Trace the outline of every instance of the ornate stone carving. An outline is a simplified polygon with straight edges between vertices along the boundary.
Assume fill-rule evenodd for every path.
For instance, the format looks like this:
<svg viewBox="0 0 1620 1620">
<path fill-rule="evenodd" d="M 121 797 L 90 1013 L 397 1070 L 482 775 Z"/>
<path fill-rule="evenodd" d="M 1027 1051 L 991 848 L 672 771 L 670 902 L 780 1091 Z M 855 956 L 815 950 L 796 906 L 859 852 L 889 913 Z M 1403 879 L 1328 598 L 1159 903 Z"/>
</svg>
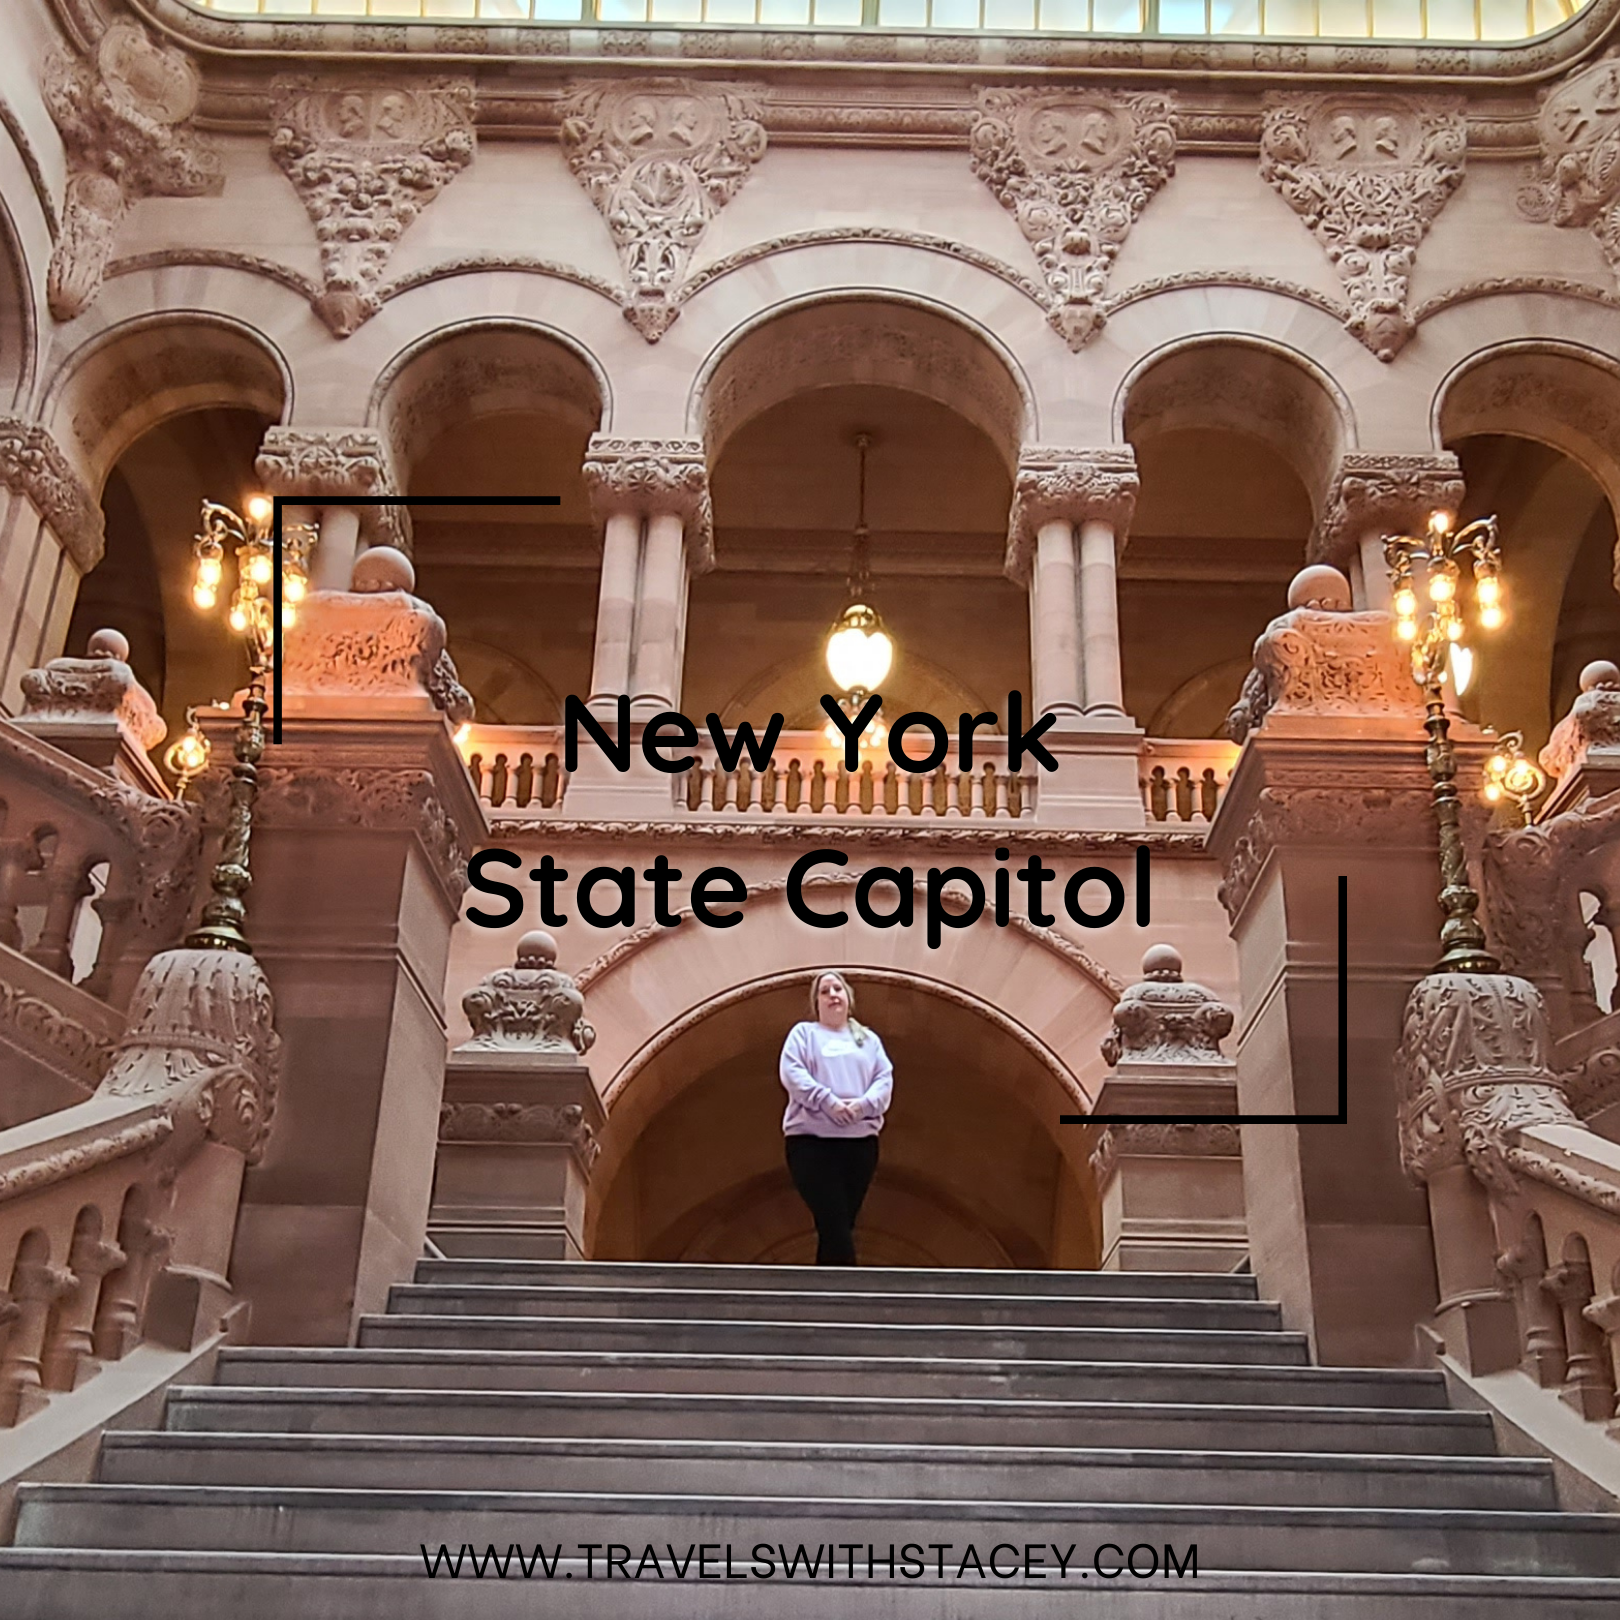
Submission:
<svg viewBox="0 0 1620 1620">
<path fill-rule="evenodd" d="M 460 1102 L 446 1105 L 441 1111 L 439 1138 L 445 1142 L 474 1142 L 540 1144 L 555 1143 L 570 1146 L 578 1152 L 589 1170 L 602 1150 L 580 1104 L 527 1104 L 515 1102 Z"/>
<path fill-rule="evenodd" d="M 1390 94 L 1330 91 L 1275 94 L 1267 99 L 1262 123 L 1260 172 L 1310 228 L 1337 269 L 1351 308 L 1345 326 L 1381 360 L 1391 361 L 1415 329 L 1406 301 L 1410 274 L 1420 242 L 1463 178 L 1467 133 L 1461 98 L 1412 98 Z"/>
<path fill-rule="evenodd" d="M 552 935 L 538 930 L 525 934 L 518 943 L 515 967 L 498 969 L 463 997 L 462 1006 L 474 1033 L 459 1051 L 517 1051 L 582 1056 L 595 1041 L 595 1031 L 584 1017 L 584 998 L 573 977 L 555 967 L 557 945 Z"/>
<path fill-rule="evenodd" d="M 1548 743 L 1540 752 L 1539 762 L 1553 776 L 1561 779 L 1584 762 L 1589 748 L 1620 746 L 1620 668 L 1608 661 L 1598 661 L 1585 666 L 1580 677 L 1580 691 L 1569 712 L 1554 728 Z"/>
<path fill-rule="evenodd" d="M 594 513 L 599 523 L 614 513 L 632 512 L 645 516 L 674 512 L 682 516 L 687 528 L 688 566 L 696 573 L 713 565 L 713 524 L 706 459 L 700 440 L 630 440 L 597 434 L 591 437 L 582 470 Z"/>
<path fill-rule="evenodd" d="M 1078 525 L 1089 520 L 1107 521 L 1121 537 L 1128 530 L 1139 490 L 1134 451 L 1128 446 L 1112 446 L 1084 451 L 1026 447 L 1021 453 L 1009 526 L 1005 570 L 1009 577 L 1027 584 L 1037 533 L 1042 525 L 1055 519 Z"/>
<path fill-rule="evenodd" d="M 1127 1063 L 1190 1065 L 1226 1064 L 1218 1043 L 1232 1031 L 1235 1013 L 1204 986 L 1182 979 L 1182 957 L 1172 946 L 1158 945 L 1150 948 L 1143 958 L 1144 981 L 1128 986 L 1113 1009 L 1112 1030 L 1099 1047 L 1105 1062 L 1112 1066 Z"/>
<path fill-rule="evenodd" d="M 1518 1190 L 1509 1158 L 1518 1131 L 1531 1125 L 1579 1125 L 1548 1062 L 1551 1040 L 1541 994 L 1527 981 L 1509 974 L 1433 974 L 1419 981 L 1407 1000 L 1402 1038 L 1394 1059 L 1402 1165 L 1413 1179 L 1423 1183 L 1438 1170 L 1466 1162 L 1485 1186 L 1509 1196 Z"/>
<path fill-rule="evenodd" d="M 1612 271 L 1620 279 L 1620 61 L 1612 55 L 1571 75 L 1544 99 L 1537 122 L 1543 160 L 1519 195 L 1519 208 L 1528 217 L 1568 228 L 1590 226 Z"/>
<path fill-rule="evenodd" d="M 560 139 L 570 168 L 608 224 L 627 281 L 623 313 L 648 342 L 656 342 L 678 315 L 677 296 L 695 249 L 708 224 L 740 188 L 766 149 L 766 133 L 755 97 L 737 89 L 722 90 L 687 80 L 654 78 L 583 87 L 567 96 L 560 107 Z"/>
<path fill-rule="evenodd" d="M 1332 493 L 1311 540 L 1310 559 L 1341 564 L 1354 554 L 1363 536 L 1369 533 L 1423 534 L 1431 514 L 1440 509 L 1456 515 L 1464 499 L 1465 487 L 1458 458 L 1450 451 L 1421 454 L 1380 454 L 1347 451 L 1341 458 Z"/>
<path fill-rule="evenodd" d="M 90 657 L 81 658 L 58 657 L 42 668 L 25 672 L 20 681 L 25 704 L 22 720 L 67 724 L 85 721 L 115 721 L 144 753 L 162 742 L 168 730 L 151 697 L 127 663 L 128 643 L 120 635 L 112 651 L 98 652 L 93 637 Z"/>
<path fill-rule="evenodd" d="M 380 308 L 378 288 L 395 244 L 418 215 L 474 157 L 474 85 L 470 79 L 417 79 L 382 82 L 350 78 L 332 79 L 286 78 L 275 82 L 270 150 L 304 203 L 320 243 L 325 290 L 315 307 L 335 335 L 348 336 Z"/>
<path fill-rule="evenodd" d="M 104 550 L 104 517 L 98 502 L 93 499 L 48 431 L 14 416 L 0 415 L 0 485 L 27 499 L 55 535 L 80 573 L 87 573 L 100 559 Z"/>
<path fill-rule="evenodd" d="M 1177 137 L 1175 102 L 1170 93 L 1031 89 L 981 89 L 970 137 L 974 171 L 1013 215 L 1041 265 L 1047 286 L 1050 322 L 1074 351 L 1082 347 L 1105 321 L 1102 301 L 1113 261 L 1148 201 L 1174 172 Z"/>
<path fill-rule="evenodd" d="M 273 426 L 266 431 L 254 467 L 266 492 L 307 501 L 327 501 L 337 504 L 350 497 L 398 496 L 400 491 L 386 440 L 373 428 Z M 409 551 L 409 522 L 404 506 L 359 507 L 362 531 L 370 544 L 387 544 Z"/>
<path fill-rule="evenodd" d="M 110 1059 L 113 1043 L 103 1032 L 90 1028 L 41 997 L 32 994 L 18 985 L 0 980 L 0 1038 L 33 1053 L 85 1085 L 86 1093 L 98 1083 Z"/>
<path fill-rule="evenodd" d="M 1099 1182 L 1106 1181 L 1119 1159 L 1126 1156 L 1179 1157 L 1238 1157 L 1242 1154 L 1240 1128 L 1232 1122 L 1188 1124 L 1146 1123 L 1108 1126 L 1101 1132 L 1089 1162 Z"/>
<path fill-rule="evenodd" d="M 200 82 L 188 57 L 151 39 L 137 23 L 119 19 L 100 38 L 93 67 L 60 47 L 46 58 L 42 86 L 45 103 L 62 136 L 70 162 L 61 226 L 48 270 L 47 287 L 51 312 L 60 320 L 70 320 L 87 308 L 97 294 L 122 216 L 133 201 L 147 196 L 195 196 L 217 191 L 223 183 L 220 157 L 201 143 L 187 125 L 198 104 Z"/>
<path fill-rule="evenodd" d="M 182 949 L 159 952 L 144 969 L 131 998 L 128 1025 L 97 1095 L 158 1100 L 175 1125 L 173 1152 L 177 1161 L 189 1156 L 207 1138 L 239 1150 L 250 1165 L 259 1161 L 271 1126 L 279 1083 L 281 1042 L 273 1027 L 274 1005 L 269 986 L 255 959 L 240 952 Z"/>
</svg>

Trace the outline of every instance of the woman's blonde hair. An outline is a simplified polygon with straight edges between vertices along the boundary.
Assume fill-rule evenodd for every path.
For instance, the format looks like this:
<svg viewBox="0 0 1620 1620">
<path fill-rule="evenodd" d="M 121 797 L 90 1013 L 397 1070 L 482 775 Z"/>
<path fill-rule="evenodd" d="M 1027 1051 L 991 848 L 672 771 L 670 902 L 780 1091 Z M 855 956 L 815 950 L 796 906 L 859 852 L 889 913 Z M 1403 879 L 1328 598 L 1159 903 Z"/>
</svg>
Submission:
<svg viewBox="0 0 1620 1620">
<path fill-rule="evenodd" d="M 809 997 L 812 1021 L 820 1021 L 819 994 L 822 983 L 828 978 L 833 978 L 843 988 L 849 1013 L 849 1027 L 851 1035 L 857 1046 L 863 1046 L 870 1032 L 854 1018 L 855 996 L 853 988 L 845 977 L 835 970 L 825 970 L 817 973 L 811 981 Z"/>
</svg>

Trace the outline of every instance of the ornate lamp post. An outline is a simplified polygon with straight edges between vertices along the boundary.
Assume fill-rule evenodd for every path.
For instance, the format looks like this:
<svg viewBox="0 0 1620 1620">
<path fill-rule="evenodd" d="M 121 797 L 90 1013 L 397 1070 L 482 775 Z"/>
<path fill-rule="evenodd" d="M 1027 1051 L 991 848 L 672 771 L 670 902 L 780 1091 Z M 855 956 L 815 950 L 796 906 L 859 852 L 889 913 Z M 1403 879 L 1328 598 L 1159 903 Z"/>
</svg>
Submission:
<svg viewBox="0 0 1620 1620">
<path fill-rule="evenodd" d="M 258 762 L 263 754 L 267 680 L 273 666 L 275 639 L 274 557 L 270 529 L 274 505 L 266 496 L 256 495 L 247 500 L 244 517 L 224 505 L 205 500 L 194 545 L 195 567 L 192 596 L 199 611 L 214 610 L 224 578 L 227 550 L 235 555 L 236 581 L 227 612 L 228 627 L 243 639 L 250 671 L 241 720 L 234 737 L 230 811 L 218 858 L 211 876 L 212 896 L 204 907 L 199 924 L 186 939 L 187 947 L 252 952 L 243 930 L 246 891 L 250 885 L 249 851 Z M 307 564 L 316 536 L 307 526 L 287 525 L 282 536 L 282 627 L 289 628 L 308 589 Z M 206 763 L 206 753 L 200 763 L 186 760 L 193 774 Z"/>
<path fill-rule="evenodd" d="M 1442 954 L 1436 972 L 1497 973 L 1500 965 L 1487 949 L 1484 932 L 1475 915 L 1480 898 L 1470 885 L 1460 823 L 1460 805 L 1443 686 L 1448 672 L 1458 693 L 1467 688 L 1473 657 L 1462 641 L 1465 627 L 1458 591 L 1464 564 L 1471 566 L 1474 602 L 1481 628 L 1494 631 L 1504 620 L 1496 517 L 1480 519 L 1453 533 L 1451 513 L 1439 511 L 1432 515 L 1424 537 L 1392 536 L 1385 539 L 1385 556 L 1393 587 L 1397 637 L 1411 644 L 1411 674 L 1426 696 L 1426 757 L 1439 833 L 1442 886 L 1439 898 L 1446 917 L 1441 929 Z M 1420 565 L 1428 604 L 1421 612 L 1414 565 Z"/>
<path fill-rule="evenodd" d="M 827 634 L 826 663 L 831 678 L 845 694 L 841 704 L 852 718 L 887 676 L 893 662 L 894 644 L 877 611 L 864 599 L 870 594 L 869 531 L 866 520 L 866 462 L 873 435 L 863 431 L 854 436 L 859 458 L 857 518 L 853 533 L 847 604 Z M 879 713 L 863 735 L 863 747 L 880 747 L 886 736 L 886 727 Z M 840 742 L 836 727 L 830 721 L 827 728 L 829 742 Z"/>
</svg>

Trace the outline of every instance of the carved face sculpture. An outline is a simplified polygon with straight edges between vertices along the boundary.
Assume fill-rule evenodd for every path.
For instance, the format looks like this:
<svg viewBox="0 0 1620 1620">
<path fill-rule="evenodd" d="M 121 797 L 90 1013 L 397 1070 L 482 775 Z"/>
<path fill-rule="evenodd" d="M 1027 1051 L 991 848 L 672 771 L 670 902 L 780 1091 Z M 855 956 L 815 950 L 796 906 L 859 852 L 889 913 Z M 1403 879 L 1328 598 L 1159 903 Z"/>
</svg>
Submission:
<svg viewBox="0 0 1620 1620">
<path fill-rule="evenodd" d="M 1340 114 L 1331 119 L 1326 132 L 1326 143 L 1328 154 L 1334 161 L 1343 163 L 1355 159 L 1359 149 L 1359 135 L 1355 118 L 1349 114 Z"/>
<path fill-rule="evenodd" d="M 1057 106 L 1040 109 L 1030 118 L 1025 135 L 1026 146 L 1033 157 L 1049 164 L 1078 164 L 1087 169 L 1099 167 L 1108 160 L 1118 143 L 1119 133 L 1116 119 L 1107 109 L 1094 106 L 1069 107 Z"/>
<path fill-rule="evenodd" d="M 626 146 L 644 146 L 656 136 L 658 125 L 658 104 L 650 97 L 635 97 L 625 103 L 618 118 L 619 133 Z"/>
<path fill-rule="evenodd" d="M 694 98 L 678 98 L 668 105 L 668 132 L 670 139 L 680 146 L 691 148 L 700 144 L 704 110 Z"/>
<path fill-rule="evenodd" d="M 1372 125 L 1372 149 L 1375 157 L 1388 161 L 1398 161 L 1400 154 L 1400 128 L 1399 119 L 1386 115 L 1375 118 Z"/>
<path fill-rule="evenodd" d="M 375 126 L 378 134 L 392 140 L 404 139 L 407 134 L 411 104 L 406 96 L 398 92 L 391 92 L 383 95 L 378 104 L 375 119 Z"/>
<path fill-rule="evenodd" d="M 337 105 L 334 120 L 338 134 L 342 139 L 355 140 L 363 139 L 368 134 L 369 124 L 367 113 L 366 99 L 361 93 L 350 93 L 342 96 Z"/>
<path fill-rule="evenodd" d="M 1614 136 L 1620 128 L 1620 64 L 1606 63 L 1572 79 L 1549 98 L 1542 115 L 1542 132 L 1545 143 L 1555 152 L 1589 148 Z"/>
</svg>

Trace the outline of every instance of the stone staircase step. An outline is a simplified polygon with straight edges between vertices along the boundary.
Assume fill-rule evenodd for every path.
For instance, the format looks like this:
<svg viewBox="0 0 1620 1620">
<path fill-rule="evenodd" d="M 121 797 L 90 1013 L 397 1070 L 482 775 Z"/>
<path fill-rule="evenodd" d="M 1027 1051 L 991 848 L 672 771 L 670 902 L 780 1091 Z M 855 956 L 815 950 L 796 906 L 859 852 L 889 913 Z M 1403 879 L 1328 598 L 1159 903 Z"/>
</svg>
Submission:
<svg viewBox="0 0 1620 1620">
<path fill-rule="evenodd" d="M 703 1620 L 756 1620 L 763 1602 L 776 1620 L 976 1620 L 1072 1620 L 1081 1597 L 1088 1620 L 1443 1620 L 1610 1620 L 1620 1602 L 1620 1581 L 1456 1575 L 1200 1571 L 1194 1579 L 1023 1581 L 937 1579 L 931 1570 L 919 1581 L 710 1582 L 644 1580 L 630 1592 L 622 1581 L 587 1580 L 584 1562 L 560 1562 L 554 1579 L 522 1579 L 514 1564 L 509 1578 L 426 1579 L 419 1552 L 388 1556 L 0 1548 L 0 1579 L 7 1598 L 7 1620 L 84 1620 L 87 1615 L 116 1615 L 119 1620 L 172 1620 L 226 1614 L 233 1620 L 287 1620 L 289 1614 L 331 1620 L 594 1620 L 692 1620 L 699 1603 Z"/>
<path fill-rule="evenodd" d="M 1077 1299 L 1136 1299 L 1255 1300 L 1258 1296 L 1255 1278 L 1243 1273 L 1158 1273 L 1103 1271 L 907 1269 L 873 1267 L 835 1268 L 600 1261 L 534 1261 L 497 1257 L 419 1261 L 415 1282 L 508 1285 L 714 1290 L 763 1290 L 900 1293 L 912 1296 L 985 1294 Z"/>
<path fill-rule="evenodd" d="M 19 1488 L 15 1537 L 17 1546 L 392 1553 L 424 1543 L 521 1544 L 547 1541 L 567 1547 L 717 1543 L 748 1550 L 760 1544 L 953 1544 L 1046 1543 L 1089 1550 L 1111 1542 L 1175 1548 L 1179 1560 L 1190 1543 L 1214 1566 L 1236 1569 L 1480 1573 L 1620 1577 L 1620 1540 L 1613 1517 L 1598 1514 L 1487 1512 L 1439 1509 L 913 1500 L 418 1490 L 327 1490 L 47 1484 Z"/>
<path fill-rule="evenodd" d="M 654 1343 L 660 1350 L 710 1354 L 805 1355 L 1037 1358 L 1271 1365 L 1306 1365 L 1308 1345 L 1302 1333 L 1114 1328 L 1008 1328 L 921 1324 L 785 1322 L 764 1321 L 492 1316 L 396 1313 L 362 1318 L 357 1341 L 364 1346 L 409 1346 L 414 1348 L 640 1350 Z"/>
<path fill-rule="evenodd" d="M 1491 1455 L 1495 1439 L 1486 1415 L 1447 1410 L 1065 1401 L 940 1399 L 615 1392 L 282 1388 L 178 1387 L 168 1395 L 167 1428 L 180 1431 L 628 1438 L 1144 1447 L 1154 1449 L 1305 1451 Z"/>
<path fill-rule="evenodd" d="M 782 1356 L 721 1356 L 545 1350 L 477 1350 L 364 1348 L 321 1350 L 244 1347 L 223 1350 L 216 1369 L 216 1385 L 246 1384 L 540 1390 L 546 1389 L 829 1395 L 865 1397 L 920 1395 L 1003 1398 L 1021 1394 L 1069 1399 L 1342 1406 L 1444 1408 L 1446 1391 L 1440 1374 L 1428 1371 L 1212 1365 L 1193 1367 L 1165 1363 Z"/>
<path fill-rule="evenodd" d="M 388 1435 L 316 1435 L 123 1431 L 105 1436 L 97 1479 L 106 1484 L 386 1489 L 403 1480 L 431 1480 L 439 1490 L 622 1492 L 640 1490 L 682 1494 L 811 1495 L 834 1488 L 839 1496 L 1143 1502 L 1326 1506 L 1429 1507 L 1439 1500 L 1459 1509 L 1549 1511 L 1557 1507 L 1551 1467 L 1542 1460 L 1320 1453 L 1204 1452 L 1045 1447 L 888 1445 L 684 1440 L 600 1440 Z"/>
<path fill-rule="evenodd" d="M 1036 1295 L 962 1294 L 829 1290 L 576 1287 L 557 1281 L 546 1285 L 434 1283 L 395 1286 L 389 1293 L 389 1314 L 419 1314 L 600 1319 L 788 1322 L 1019 1328 L 1080 1328 L 1199 1331 L 1218 1330 L 1276 1333 L 1282 1325 L 1277 1304 L 1255 1300 L 1049 1297 Z"/>
</svg>

